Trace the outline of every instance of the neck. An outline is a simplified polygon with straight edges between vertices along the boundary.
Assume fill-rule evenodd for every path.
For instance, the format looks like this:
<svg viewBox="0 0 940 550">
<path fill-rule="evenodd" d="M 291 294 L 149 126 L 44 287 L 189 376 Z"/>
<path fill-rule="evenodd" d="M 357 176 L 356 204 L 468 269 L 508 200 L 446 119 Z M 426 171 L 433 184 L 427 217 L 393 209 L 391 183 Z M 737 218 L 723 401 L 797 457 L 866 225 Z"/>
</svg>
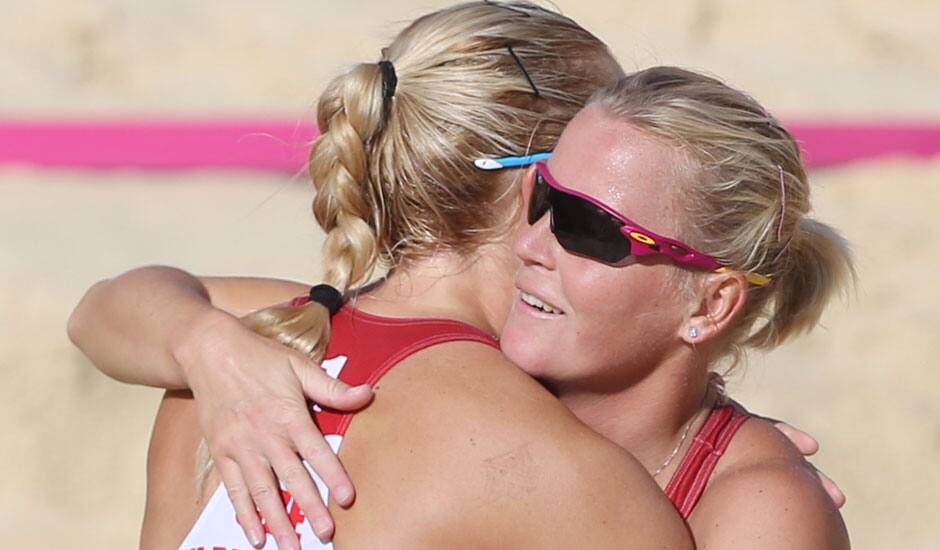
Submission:
<svg viewBox="0 0 940 550">
<path fill-rule="evenodd" d="M 467 323 L 495 336 L 501 332 L 509 307 L 512 274 L 515 268 L 508 246 L 499 244 L 480 246 L 471 258 L 453 253 L 440 253 L 413 261 L 404 266 L 394 269 L 384 281 L 356 299 L 355 305 L 363 310 L 382 315 L 404 317 L 428 317 L 452 319 Z"/>
<path fill-rule="evenodd" d="M 579 419 L 601 435 L 631 452 L 652 474 L 660 468 L 683 438 L 684 432 L 690 427 L 690 433 L 669 465 L 656 478 L 664 486 L 681 459 L 685 450 L 707 415 L 701 412 L 713 405 L 715 396 L 707 394 L 709 376 L 706 363 L 690 348 L 684 347 L 660 364 L 644 379 L 624 389 L 610 393 L 581 389 L 566 392 L 564 388 L 556 388 L 556 395 Z"/>
</svg>

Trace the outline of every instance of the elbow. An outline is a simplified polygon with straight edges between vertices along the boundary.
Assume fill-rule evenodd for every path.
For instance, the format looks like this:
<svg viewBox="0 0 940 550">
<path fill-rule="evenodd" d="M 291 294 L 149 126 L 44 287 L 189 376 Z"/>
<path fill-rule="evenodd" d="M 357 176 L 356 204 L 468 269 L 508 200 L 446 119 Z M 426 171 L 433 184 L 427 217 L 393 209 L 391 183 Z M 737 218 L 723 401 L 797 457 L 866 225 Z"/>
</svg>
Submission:
<svg viewBox="0 0 940 550">
<path fill-rule="evenodd" d="M 66 331 L 70 340 L 75 346 L 84 351 L 93 328 L 110 319 L 108 312 L 113 303 L 120 302 L 122 293 L 126 293 L 126 288 L 133 288 L 133 284 L 139 284 L 160 275 L 166 270 L 174 269 L 161 266 L 142 266 L 111 278 L 103 279 L 93 284 L 84 294 L 71 313 L 67 321 Z"/>
<path fill-rule="evenodd" d="M 77 348 L 82 349 L 85 342 L 85 338 L 88 332 L 87 328 L 90 323 L 88 316 L 88 311 L 93 308 L 93 303 L 97 294 L 109 283 L 110 279 L 104 279 L 96 283 L 87 290 L 70 314 L 67 321 L 66 330 L 69 339 Z"/>
</svg>

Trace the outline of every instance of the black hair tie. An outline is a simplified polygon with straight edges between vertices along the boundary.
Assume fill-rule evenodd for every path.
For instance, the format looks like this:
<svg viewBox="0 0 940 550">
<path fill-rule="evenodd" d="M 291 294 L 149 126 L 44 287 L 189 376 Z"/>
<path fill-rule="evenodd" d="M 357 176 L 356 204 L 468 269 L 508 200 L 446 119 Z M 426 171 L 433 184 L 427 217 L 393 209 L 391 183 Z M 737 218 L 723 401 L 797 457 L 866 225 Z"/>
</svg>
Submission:
<svg viewBox="0 0 940 550">
<path fill-rule="evenodd" d="M 335 315 L 343 305 L 344 300 L 342 294 L 334 287 L 328 284 L 319 284 L 312 287 L 309 293 L 309 299 L 322 305 L 328 309 L 331 316 Z"/>
<path fill-rule="evenodd" d="M 390 98 L 394 97 L 397 86 L 398 80 L 393 64 L 389 61 L 383 60 L 378 63 L 382 73 L 383 99 L 387 102 Z"/>
</svg>

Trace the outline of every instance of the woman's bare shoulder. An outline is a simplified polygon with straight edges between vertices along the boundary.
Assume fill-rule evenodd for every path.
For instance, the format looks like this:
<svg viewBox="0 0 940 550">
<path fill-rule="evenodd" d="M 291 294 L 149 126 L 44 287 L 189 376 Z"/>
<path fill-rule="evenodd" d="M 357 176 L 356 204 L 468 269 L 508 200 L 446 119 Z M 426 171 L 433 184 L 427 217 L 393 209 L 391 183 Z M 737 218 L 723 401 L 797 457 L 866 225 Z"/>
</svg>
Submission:
<svg viewBox="0 0 940 550">
<path fill-rule="evenodd" d="M 742 425 L 721 460 L 701 500 L 689 520 L 698 548 L 759 547 L 767 549 L 785 548 L 828 549 L 848 548 L 848 536 L 841 516 L 820 482 L 813 468 L 785 436 L 769 422 L 754 416 Z"/>
<path fill-rule="evenodd" d="M 569 545 L 596 548 L 645 548 L 650 540 L 666 540 L 668 547 L 683 549 L 684 525 L 647 472 L 629 455 L 585 427 L 545 389 L 505 359 L 497 349 L 479 343 L 453 342 L 424 350 L 399 364 L 377 386 L 373 403 L 353 421 L 343 443 L 341 457 L 357 487 L 357 502 L 349 511 L 330 506 L 337 519 L 336 540 L 338 544 L 425 547 L 457 546 L 481 547 L 545 547 Z M 586 525 L 607 525 L 604 529 L 582 529 Z"/>
</svg>

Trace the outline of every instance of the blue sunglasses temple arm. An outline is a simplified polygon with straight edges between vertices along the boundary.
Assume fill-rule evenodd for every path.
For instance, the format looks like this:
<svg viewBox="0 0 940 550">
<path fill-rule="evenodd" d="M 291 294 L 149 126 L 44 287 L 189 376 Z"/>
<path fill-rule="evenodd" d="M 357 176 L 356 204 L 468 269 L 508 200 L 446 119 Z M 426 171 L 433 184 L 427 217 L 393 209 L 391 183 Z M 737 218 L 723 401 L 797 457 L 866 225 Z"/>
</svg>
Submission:
<svg viewBox="0 0 940 550">
<path fill-rule="evenodd" d="M 551 155 L 550 151 L 545 153 L 539 153 L 525 156 L 505 157 L 492 159 L 488 158 L 482 158 L 474 161 L 474 165 L 478 168 L 484 170 L 498 170 L 508 168 L 522 167 L 530 165 L 540 161 L 547 160 Z"/>
</svg>

